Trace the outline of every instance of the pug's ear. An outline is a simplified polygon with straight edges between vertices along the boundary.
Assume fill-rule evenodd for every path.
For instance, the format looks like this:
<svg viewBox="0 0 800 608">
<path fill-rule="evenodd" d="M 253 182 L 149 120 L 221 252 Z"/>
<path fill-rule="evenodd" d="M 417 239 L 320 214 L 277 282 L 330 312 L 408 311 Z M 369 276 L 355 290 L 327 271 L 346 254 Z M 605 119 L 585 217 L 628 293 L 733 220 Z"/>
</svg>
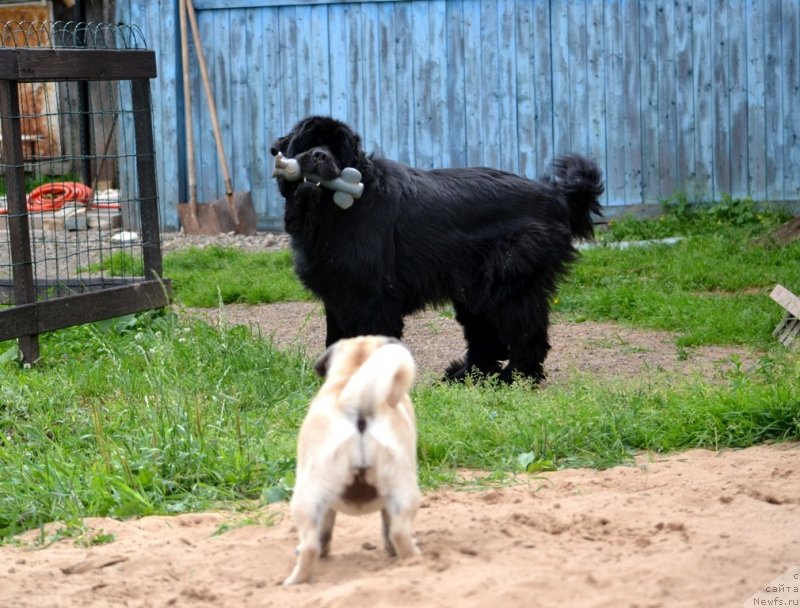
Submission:
<svg viewBox="0 0 800 608">
<path fill-rule="evenodd" d="M 316 373 L 323 378 L 327 376 L 331 360 L 333 356 L 337 344 L 333 344 L 319 357 L 315 363 L 314 368 Z"/>
<path fill-rule="evenodd" d="M 290 134 L 282 137 L 275 140 L 272 144 L 270 148 L 270 152 L 272 156 L 277 156 L 278 152 L 281 152 L 286 149 L 286 147 L 291 137 Z"/>
</svg>

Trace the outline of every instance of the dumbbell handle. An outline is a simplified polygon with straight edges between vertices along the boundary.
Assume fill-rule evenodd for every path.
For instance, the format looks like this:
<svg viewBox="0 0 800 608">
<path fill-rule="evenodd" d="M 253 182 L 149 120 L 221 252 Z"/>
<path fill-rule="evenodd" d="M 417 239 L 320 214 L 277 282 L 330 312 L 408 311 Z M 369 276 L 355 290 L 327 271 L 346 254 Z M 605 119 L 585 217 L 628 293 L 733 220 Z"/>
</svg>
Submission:
<svg viewBox="0 0 800 608">
<path fill-rule="evenodd" d="M 288 181 L 298 181 L 304 177 L 308 180 L 321 185 L 333 191 L 345 193 L 357 199 L 362 195 L 365 186 L 360 182 L 361 174 L 357 169 L 350 167 L 343 169 L 341 176 L 330 180 L 325 180 L 314 174 L 302 174 L 299 163 L 296 159 L 284 157 L 282 153 L 278 152 L 275 158 L 275 162 L 272 177 L 282 177 Z"/>
</svg>

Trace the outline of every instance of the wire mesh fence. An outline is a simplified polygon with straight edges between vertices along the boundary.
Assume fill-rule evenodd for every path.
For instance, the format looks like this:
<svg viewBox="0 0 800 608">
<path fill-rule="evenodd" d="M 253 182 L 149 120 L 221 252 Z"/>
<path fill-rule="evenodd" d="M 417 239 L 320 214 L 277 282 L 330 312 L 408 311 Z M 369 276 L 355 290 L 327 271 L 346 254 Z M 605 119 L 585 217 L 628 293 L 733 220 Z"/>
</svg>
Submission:
<svg viewBox="0 0 800 608">
<path fill-rule="evenodd" d="M 160 278 L 160 259 L 149 90 L 147 75 L 150 63 L 155 77 L 155 63 L 138 28 L 124 25 L 65 22 L 0 23 L 0 56 L 8 68 L 0 70 L 0 211 L 0 306 L 29 304 Z M 6 338 L 0 317 L 0 340 Z M 20 282 L 30 283 L 24 296 Z"/>
</svg>

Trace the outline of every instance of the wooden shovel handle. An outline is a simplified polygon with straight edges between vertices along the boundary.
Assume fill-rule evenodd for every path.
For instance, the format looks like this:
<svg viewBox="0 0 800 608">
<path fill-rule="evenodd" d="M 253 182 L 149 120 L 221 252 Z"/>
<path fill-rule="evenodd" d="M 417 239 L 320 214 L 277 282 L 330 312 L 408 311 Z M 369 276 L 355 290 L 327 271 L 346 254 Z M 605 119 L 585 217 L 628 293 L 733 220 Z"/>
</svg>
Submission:
<svg viewBox="0 0 800 608">
<path fill-rule="evenodd" d="M 184 0 L 195 43 L 201 75 L 206 95 L 219 160 L 222 168 L 228 202 L 234 221 L 238 225 L 238 217 L 233 200 L 233 191 L 232 182 L 225 155 L 213 92 L 211 88 L 196 16 L 193 5 L 192 0 Z"/>
<path fill-rule="evenodd" d="M 197 215 L 197 190 L 195 166 L 195 154 L 193 142 L 193 125 L 191 103 L 191 92 L 189 66 L 189 54 L 188 31 L 186 19 L 186 0 L 180 0 L 179 4 L 182 63 L 183 71 L 183 84 L 185 119 L 185 135 L 187 147 L 187 165 L 190 212 L 193 217 Z"/>
</svg>

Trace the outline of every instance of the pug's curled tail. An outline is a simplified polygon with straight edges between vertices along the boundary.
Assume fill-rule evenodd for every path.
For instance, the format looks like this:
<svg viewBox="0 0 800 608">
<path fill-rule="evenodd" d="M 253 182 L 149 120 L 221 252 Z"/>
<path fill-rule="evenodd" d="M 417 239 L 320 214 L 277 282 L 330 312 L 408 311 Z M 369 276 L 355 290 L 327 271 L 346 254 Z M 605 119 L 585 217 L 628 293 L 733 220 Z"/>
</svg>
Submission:
<svg viewBox="0 0 800 608">
<path fill-rule="evenodd" d="M 576 154 L 559 156 L 553 163 L 550 174 L 546 176 L 544 180 L 555 184 L 563 195 L 568 205 L 571 231 L 574 237 L 589 239 L 593 237 L 594 231 L 592 214 L 602 216 L 602 209 L 598 199 L 604 193 L 604 185 L 602 179 L 602 173 L 599 167 L 593 160 Z"/>
<path fill-rule="evenodd" d="M 415 363 L 409 350 L 399 342 L 393 342 L 376 349 L 353 375 L 342 390 L 340 400 L 349 407 L 354 408 L 354 413 L 358 419 L 359 431 L 365 431 L 362 427 L 378 408 L 386 404 L 391 407 L 395 406 L 409 390 L 415 378 Z"/>
</svg>

